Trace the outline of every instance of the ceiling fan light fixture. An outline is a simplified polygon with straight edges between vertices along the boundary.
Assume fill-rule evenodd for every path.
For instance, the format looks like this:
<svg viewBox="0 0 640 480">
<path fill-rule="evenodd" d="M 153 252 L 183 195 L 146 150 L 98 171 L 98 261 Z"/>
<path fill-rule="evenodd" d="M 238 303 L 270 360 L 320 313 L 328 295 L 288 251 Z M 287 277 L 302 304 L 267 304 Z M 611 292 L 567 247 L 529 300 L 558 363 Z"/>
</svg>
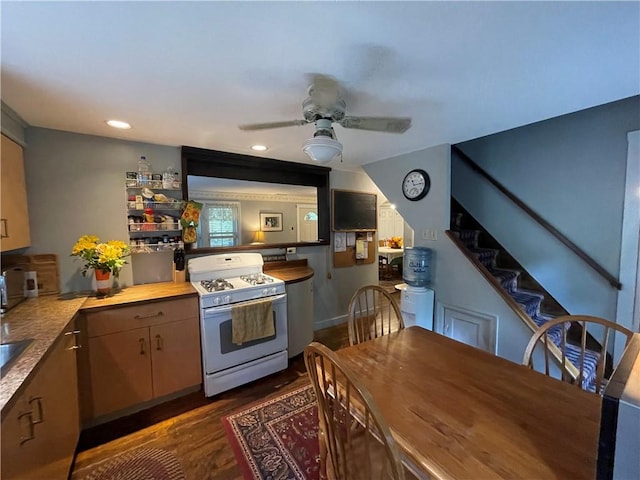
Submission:
<svg viewBox="0 0 640 480">
<path fill-rule="evenodd" d="M 310 159 L 318 163 L 323 164 L 329 163 L 333 158 L 342 153 L 342 144 L 336 140 L 325 136 L 318 136 L 306 140 L 303 145 L 303 151 Z"/>
</svg>

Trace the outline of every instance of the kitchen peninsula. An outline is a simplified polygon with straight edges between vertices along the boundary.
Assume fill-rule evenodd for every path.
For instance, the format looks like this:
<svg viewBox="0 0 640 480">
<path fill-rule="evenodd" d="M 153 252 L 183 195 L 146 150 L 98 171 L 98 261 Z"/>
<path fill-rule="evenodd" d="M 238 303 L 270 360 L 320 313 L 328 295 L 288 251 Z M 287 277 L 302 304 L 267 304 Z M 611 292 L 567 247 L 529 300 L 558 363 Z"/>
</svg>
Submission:
<svg viewBox="0 0 640 480">
<path fill-rule="evenodd" d="M 12 362 L 0 381 L 0 407 L 2 411 L 2 477 L 66 478 L 79 437 L 80 430 L 201 388 L 202 378 L 197 293 L 192 284 L 168 282 L 133 286 L 114 291 L 113 295 L 98 299 L 88 292 L 29 298 L 2 316 L 2 342 L 6 343 L 30 340 L 28 347 Z M 265 269 L 285 282 L 292 300 L 290 348 L 299 349 L 313 337 L 313 272 L 304 259 L 286 262 L 268 263 Z M 171 359 L 163 362 L 163 356 L 171 354 Z M 178 376 L 174 368 L 181 368 Z"/>
<path fill-rule="evenodd" d="M 0 381 L 0 403 L 2 411 L 2 478 L 24 477 L 39 478 L 66 478 L 74 454 L 80 431 L 80 410 L 84 391 L 82 373 L 77 371 L 76 351 L 81 357 L 87 354 L 86 329 L 81 326 L 83 316 L 108 312 L 114 309 L 127 309 L 145 305 L 190 299 L 197 305 L 196 293 L 190 283 L 172 283 L 141 285 L 124 289 L 107 298 L 97 299 L 82 293 L 29 298 L 2 316 L 2 343 L 30 340 L 30 344 L 12 364 Z"/>
</svg>

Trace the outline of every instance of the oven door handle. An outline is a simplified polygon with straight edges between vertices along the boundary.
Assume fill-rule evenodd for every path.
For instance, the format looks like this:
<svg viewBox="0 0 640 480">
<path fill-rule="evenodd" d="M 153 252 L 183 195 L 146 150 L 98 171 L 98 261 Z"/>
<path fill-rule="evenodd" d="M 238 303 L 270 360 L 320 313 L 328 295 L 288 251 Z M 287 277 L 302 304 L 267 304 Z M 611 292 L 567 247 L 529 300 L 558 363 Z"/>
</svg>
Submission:
<svg viewBox="0 0 640 480">
<path fill-rule="evenodd" d="M 204 317 L 210 315 L 223 313 L 230 312 L 233 306 L 234 305 L 239 305 L 246 302 L 238 302 L 237 304 L 232 304 L 214 307 L 208 308 L 203 310 Z M 286 297 L 286 293 L 280 294 L 275 296 L 262 298 L 259 300 L 265 300 L 269 299 L 273 302 L 276 302 Z"/>
</svg>

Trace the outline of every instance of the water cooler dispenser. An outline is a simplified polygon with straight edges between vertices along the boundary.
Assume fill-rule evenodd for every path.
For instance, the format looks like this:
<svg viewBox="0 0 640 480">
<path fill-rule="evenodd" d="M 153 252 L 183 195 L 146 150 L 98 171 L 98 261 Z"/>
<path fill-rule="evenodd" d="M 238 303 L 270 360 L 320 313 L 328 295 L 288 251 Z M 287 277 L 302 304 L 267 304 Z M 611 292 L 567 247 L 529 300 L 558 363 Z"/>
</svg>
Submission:
<svg viewBox="0 0 640 480">
<path fill-rule="evenodd" d="M 406 247 L 404 251 L 403 266 L 403 279 L 406 285 L 401 288 L 401 303 L 400 307 L 403 319 L 406 327 L 417 325 L 433 331 L 434 291 L 426 287 L 430 284 L 431 272 L 432 250 L 425 247 Z"/>
</svg>

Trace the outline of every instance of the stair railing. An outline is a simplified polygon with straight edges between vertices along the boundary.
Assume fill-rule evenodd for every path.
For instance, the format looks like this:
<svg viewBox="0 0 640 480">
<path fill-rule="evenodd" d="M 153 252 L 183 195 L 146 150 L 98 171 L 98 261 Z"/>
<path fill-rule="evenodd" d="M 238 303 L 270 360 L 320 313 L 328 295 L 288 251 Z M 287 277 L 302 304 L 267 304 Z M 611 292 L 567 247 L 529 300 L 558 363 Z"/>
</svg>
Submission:
<svg viewBox="0 0 640 480">
<path fill-rule="evenodd" d="M 545 229 L 561 242 L 588 265 L 608 281 L 610 285 L 619 290 L 622 290 L 622 285 L 616 277 L 612 275 L 591 257 L 532 209 L 503 185 L 478 165 L 459 148 L 453 145 L 452 149 L 467 166 L 490 182 L 494 186 L 503 194 Z"/>
</svg>

